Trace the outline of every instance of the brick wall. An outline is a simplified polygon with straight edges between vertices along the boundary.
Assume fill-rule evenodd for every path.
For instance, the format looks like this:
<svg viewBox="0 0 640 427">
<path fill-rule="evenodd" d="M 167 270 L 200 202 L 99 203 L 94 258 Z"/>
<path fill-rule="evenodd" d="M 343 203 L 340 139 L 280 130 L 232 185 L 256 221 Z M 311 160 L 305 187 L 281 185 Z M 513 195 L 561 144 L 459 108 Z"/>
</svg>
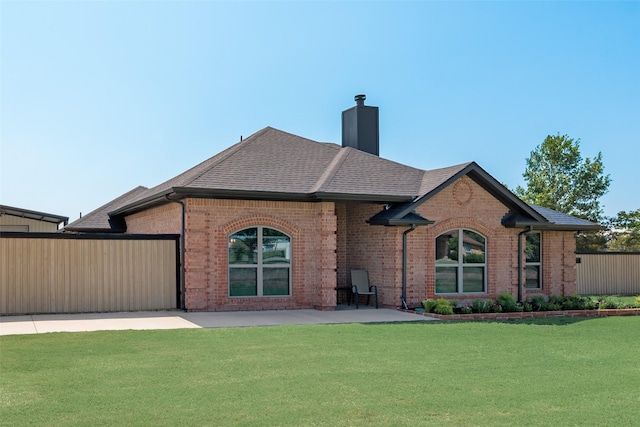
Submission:
<svg viewBox="0 0 640 427">
<path fill-rule="evenodd" d="M 465 176 L 443 190 L 424 203 L 417 210 L 422 216 L 435 221 L 433 225 L 420 229 L 409 235 L 410 250 L 416 258 L 409 263 L 410 267 L 411 286 L 415 292 L 408 294 L 408 303 L 418 306 L 422 298 L 435 298 L 435 238 L 449 229 L 466 228 L 482 233 L 487 239 L 486 254 L 487 276 L 487 293 L 451 297 L 459 300 L 479 298 L 494 298 L 505 290 L 517 297 L 518 273 L 518 234 L 521 229 L 507 229 L 501 225 L 501 220 L 509 209 L 471 179 Z M 535 294 L 575 295 L 575 239 L 572 232 L 558 231 L 542 231 L 543 268 L 543 290 L 537 290 Z M 426 270 L 420 265 L 426 260 Z M 427 241 L 425 257 L 423 244 Z"/>
<path fill-rule="evenodd" d="M 424 217 L 434 221 L 433 225 L 417 228 L 407 235 L 407 301 L 410 306 L 419 306 L 423 299 L 437 297 L 435 293 L 435 240 L 437 236 L 451 229 L 465 228 L 477 231 L 486 236 L 487 293 L 450 296 L 455 299 L 495 298 L 505 290 L 517 297 L 518 273 L 518 234 L 521 229 L 508 229 L 502 226 L 501 220 L 509 209 L 466 175 L 440 192 L 416 209 Z M 382 305 L 399 307 L 402 288 L 402 235 L 406 227 L 369 226 L 365 221 L 383 209 L 384 205 L 338 204 L 336 210 L 338 224 L 337 277 L 339 286 L 350 286 L 349 270 L 362 268 L 369 270 L 370 282 L 378 285 Z M 542 233 L 543 277 L 543 290 L 536 290 L 534 294 L 575 295 L 575 240 L 572 232 L 546 231 Z"/>
<path fill-rule="evenodd" d="M 336 306 L 335 286 L 351 286 L 350 269 L 368 269 L 371 283 L 378 286 L 381 306 L 399 307 L 402 288 L 402 237 L 405 227 L 370 226 L 366 221 L 381 210 L 385 205 L 346 203 L 321 203 L 186 199 L 185 271 L 186 307 L 193 311 L 246 310 L 307 308 L 332 309 Z M 423 299 L 435 297 L 435 238 L 450 229 L 465 228 L 474 230 L 486 236 L 487 293 L 451 296 L 456 299 L 494 298 L 505 290 L 517 296 L 517 236 L 520 230 L 503 228 L 500 221 L 509 209 L 468 177 L 463 177 L 418 207 L 418 213 L 436 223 L 418 228 L 407 235 L 407 301 L 410 306 L 418 306 Z M 292 237 L 292 295 L 287 297 L 252 297 L 232 298 L 228 296 L 228 237 L 237 230 L 257 226 L 276 228 Z M 542 233 L 543 288 L 534 294 L 571 295 L 575 293 L 575 240 L 572 232 L 546 231 Z M 179 233 L 181 228 L 181 207 L 172 203 L 127 217 L 128 233 Z"/>
<path fill-rule="evenodd" d="M 378 286 L 380 306 L 399 306 L 401 277 L 402 271 L 402 228 L 395 227 L 371 226 L 366 221 L 385 207 L 382 205 L 346 203 L 337 205 L 336 209 L 338 220 L 338 246 L 337 253 L 338 265 L 337 274 L 339 286 L 351 286 L 350 269 L 366 269 L 369 274 L 370 283 Z"/>
<path fill-rule="evenodd" d="M 179 204 L 175 203 L 171 203 L 134 214 L 126 217 L 127 230 L 127 234 L 181 234 L 181 208 Z"/>
<path fill-rule="evenodd" d="M 542 290 L 535 289 L 525 290 L 525 296 L 546 295 L 551 295 L 568 296 L 576 294 L 576 256 L 575 252 L 576 242 L 573 232 L 559 231 L 544 231 L 542 234 Z"/>
<path fill-rule="evenodd" d="M 185 305 L 189 311 L 222 311 L 309 308 L 334 309 L 336 304 L 336 258 L 336 219 L 333 203 L 308 203 L 199 199 L 186 199 L 185 250 Z M 292 253 L 292 295 L 285 297 L 228 297 L 228 236 L 246 227 L 264 226 L 280 230 L 291 237 Z M 127 217 L 128 233 L 166 233 L 180 230 L 180 206 L 174 203 Z"/>
</svg>

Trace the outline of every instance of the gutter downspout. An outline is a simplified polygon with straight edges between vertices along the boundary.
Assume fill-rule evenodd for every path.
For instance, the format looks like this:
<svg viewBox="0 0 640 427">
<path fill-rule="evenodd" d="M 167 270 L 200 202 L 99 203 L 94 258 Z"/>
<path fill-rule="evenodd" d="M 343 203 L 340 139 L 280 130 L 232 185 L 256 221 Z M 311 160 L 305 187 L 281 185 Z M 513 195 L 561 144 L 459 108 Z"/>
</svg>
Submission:
<svg viewBox="0 0 640 427">
<path fill-rule="evenodd" d="M 406 302 L 407 268 L 407 235 L 416 229 L 416 225 L 412 223 L 411 227 L 403 232 L 402 245 L 402 293 L 401 298 L 402 308 L 408 310 L 408 306 Z"/>
<path fill-rule="evenodd" d="M 523 260 L 522 251 L 523 253 L 522 242 L 522 236 L 526 233 L 531 231 L 533 227 L 529 226 L 522 231 L 518 233 L 518 292 L 517 303 L 523 303 L 523 280 L 522 276 Z"/>
<path fill-rule="evenodd" d="M 169 199 L 168 195 L 165 195 L 166 201 L 176 203 L 181 206 L 181 220 L 180 243 L 180 296 L 179 294 L 180 309 L 185 310 L 186 312 L 185 301 L 185 214 L 186 206 L 182 201 L 178 200 L 173 200 Z"/>
</svg>

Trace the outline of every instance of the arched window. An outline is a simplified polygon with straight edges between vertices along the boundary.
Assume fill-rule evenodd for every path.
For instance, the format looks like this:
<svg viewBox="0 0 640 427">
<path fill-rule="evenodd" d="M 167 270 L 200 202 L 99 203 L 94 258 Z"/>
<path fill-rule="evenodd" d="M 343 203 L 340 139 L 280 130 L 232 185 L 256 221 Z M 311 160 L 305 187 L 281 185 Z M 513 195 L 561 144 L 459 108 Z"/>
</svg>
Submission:
<svg viewBox="0 0 640 427">
<path fill-rule="evenodd" d="M 445 232 L 436 238 L 436 257 L 435 262 L 436 276 L 435 290 L 436 294 L 486 293 L 486 237 L 472 230 L 464 229 L 456 229 Z"/>
<path fill-rule="evenodd" d="M 277 230 L 265 227 L 259 226 L 237 231 L 228 238 L 229 260 L 229 297 L 266 296 L 286 296 L 291 295 L 291 240 L 289 236 Z"/>
</svg>

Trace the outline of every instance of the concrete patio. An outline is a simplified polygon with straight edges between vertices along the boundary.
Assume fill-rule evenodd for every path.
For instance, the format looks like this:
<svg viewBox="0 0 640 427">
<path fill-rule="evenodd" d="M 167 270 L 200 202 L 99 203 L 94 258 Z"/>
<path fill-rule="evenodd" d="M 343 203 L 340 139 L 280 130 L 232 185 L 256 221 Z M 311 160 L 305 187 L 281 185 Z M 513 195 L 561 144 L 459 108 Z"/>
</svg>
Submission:
<svg viewBox="0 0 640 427">
<path fill-rule="evenodd" d="M 0 335 L 34 334 L 56 332 L 74 332 L 108 330 L 149 330 L 195 328 L 217 328 L 286 325 L 393 322 L 432 321 L 436 319 L 392 309 L 363 307 L 357 310 L 347 306 L 340 306 L 334 311 L 321 311 L 310 309 L 231 312 L 198 312 L 166 311 L 107 313 L 66 314 L 9 316 L 0 316 Z"/>
</svg>

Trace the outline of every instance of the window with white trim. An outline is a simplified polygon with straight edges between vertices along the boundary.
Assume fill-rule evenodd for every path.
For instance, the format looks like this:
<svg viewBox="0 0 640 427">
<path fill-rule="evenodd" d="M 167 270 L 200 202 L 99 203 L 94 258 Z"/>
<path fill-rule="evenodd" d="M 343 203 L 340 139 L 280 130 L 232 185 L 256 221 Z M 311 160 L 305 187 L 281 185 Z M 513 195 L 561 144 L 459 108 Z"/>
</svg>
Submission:
<svg viewBox="0 0 640 427">
<path fill-rule="evenodd" d="M 228 238 L 229 292 L 229 297 L 250 297 L 287 296 L 291 295 L 291 238 L 278 230 L 261 226 L 238 230 Z"/>
<path fill-rule="evenodd" d="M 438 294 L 486 293 L 487 274 L 486 267 L 486 237 L 477 232 L 469 229 L 454 229 L 441 234 L 436 238 L 435 281 L 435 291 Z"/>
<path fill-rule="evenodd" d="M 525 288 L 532 289 L 542 289 L 542 272 L 541 249 L 541 232 L 529 232 L 525 234 L 526 238 L 525 254 L 526 256 L 525 279 Z"/>
</svg>

